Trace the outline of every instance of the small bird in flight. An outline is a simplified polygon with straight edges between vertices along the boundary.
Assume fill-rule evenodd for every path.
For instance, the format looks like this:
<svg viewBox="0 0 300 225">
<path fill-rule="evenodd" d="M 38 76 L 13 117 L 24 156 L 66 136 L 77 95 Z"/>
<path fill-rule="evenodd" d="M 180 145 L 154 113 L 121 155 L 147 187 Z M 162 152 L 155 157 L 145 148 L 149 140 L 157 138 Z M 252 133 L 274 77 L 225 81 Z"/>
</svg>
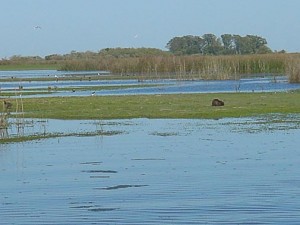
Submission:
<svg viewBox="0 0 300 225">
<path fill-rule="evenodd" d="M 42 29 L 42 27 L 40 26 L 34 26 L 34 29 Z"/>
</svg>

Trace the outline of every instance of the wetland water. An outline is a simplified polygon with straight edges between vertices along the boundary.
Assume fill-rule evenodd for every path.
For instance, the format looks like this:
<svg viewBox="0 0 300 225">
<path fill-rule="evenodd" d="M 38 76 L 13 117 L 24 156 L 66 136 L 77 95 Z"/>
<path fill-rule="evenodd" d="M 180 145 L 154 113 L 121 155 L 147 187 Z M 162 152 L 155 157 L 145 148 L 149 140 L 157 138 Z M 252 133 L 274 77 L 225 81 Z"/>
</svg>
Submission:
<svg viewBox="0 0 300 225">
<path fill-rule="evenodd" d="M 300 224 L 300 205 L 299 201 L 300 187 L 300 154 L 299 150 L 300 140 L 300 115 L 271 115 L 266 117 L 236 119 L 204 120 L 142 119 L 98 121 L 70 121 L 50 120 L 42 122 L 32 121 L 38 125 L 25 127 L 26 133 L 47 132 L 62 132 L 67 133 L 92 132 L 96 130 L 111 131 L 122 131 L 115 135 L 82 137 L 74 136 L 47 139 L 22 143 L 0 144 L 0 224 L 157 224 Z M 8 130 L 11 134 L 16 131 Z"/>
<path fill-rule="evenodd" d="M 13 81 L 0 83 L 0 91 L 9 91 L 15 94 L 16 90 L 22 85 L 24 92 L 32 90 L 38 92 L 39 90 L 43 90 L 47 92 L 47 88 L 51 88 L 51 92 L 43 94 L 34 94 L 23 96 L 26 97 L 73 96 L 90 96 L 94 91 L 96 95 L 102 96 L 105 95 L 126 95 L 149 94 L 164 94 L 187 93 L 206 93 L 229 92 L 249 92 L 288 91 L 300 89 L 300 84 L 293 84 L 289 83 L 286 76 L 264 76 L 260 73 L 260 77 L 245 78 L 238 80 L 212 81 L 198 80 L 172 80 L 168 79 L 162 80 L 146 80 L 140 83 L 137 79 L 133 80 L 102 80 L 100 79 L 102 75 L 99 76 L 99 80 L 94 80 L 88 81 L 84 80 L 80 81 L 63 81 L 58 79 L 58 81 L 31 81 L 15 82 Z M 68 73 L 60 71 L 50 71 L 0 71 L 0 77 L 17 77 L 21 78 L 57 76 L 71 76 L 72 72 Z M 81 90 L 71 91 L 75 87 L 89 87 L 88 90 Z M 89 72 L 77 72 L 74 76 L 85 74 Z M 96 72 L 90 72 L 91 76 L 98 76 Z M 59 91 L 55 91 L 56 87 Z M 95 91 L 94 89 L 90 87 L 95 87 Z M 22 93 L 18 93 L 17 96 Z"/>
</svg>

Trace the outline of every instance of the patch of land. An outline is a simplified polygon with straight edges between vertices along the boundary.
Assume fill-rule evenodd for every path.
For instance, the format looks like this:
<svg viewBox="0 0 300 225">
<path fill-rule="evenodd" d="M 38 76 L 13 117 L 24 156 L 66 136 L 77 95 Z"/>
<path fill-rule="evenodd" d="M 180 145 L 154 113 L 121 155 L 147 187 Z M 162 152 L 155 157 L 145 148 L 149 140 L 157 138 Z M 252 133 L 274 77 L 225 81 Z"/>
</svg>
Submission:
<svg viewBox="0 0 300 225">
<path fill-rule="evenodd" d="M 300 113 L 300 91 L 292 92 L 266 93 L 231 93 L 197 94 L 179 94 L 157 95 L 142 95 L 120 96 L 99 96 L 77 97 L 54 97 L 32 98 L 24 98 L 21 103 L 19 98 L 9 100 L 13 103 L 11 112 L 16 111 L 16 107 L 22 103 L 24 113 L 24 117 L 29 118 L 78 119 L 110 119 L 145 118 L 201 118 L 210 119 L 230 117 L 244 117 L 255 116 L 263 114 L 278 113 L 284 114 L 295 113 Z M 225 102 L 225 106 L 215 107 L 210 106 L 213 98 L 219 98 Z"/>
</svg>

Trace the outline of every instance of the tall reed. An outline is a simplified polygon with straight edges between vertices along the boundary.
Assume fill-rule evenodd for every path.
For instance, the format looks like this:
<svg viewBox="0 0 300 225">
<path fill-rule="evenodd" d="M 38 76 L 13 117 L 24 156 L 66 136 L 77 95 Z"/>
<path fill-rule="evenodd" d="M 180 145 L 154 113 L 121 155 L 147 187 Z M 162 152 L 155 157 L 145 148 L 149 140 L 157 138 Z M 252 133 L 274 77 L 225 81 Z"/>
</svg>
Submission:
<svg viewBox="0 0 300 225">
<path fill-rule="evenodd" d="M 296 55 L 296 54 L 294 55 L 289 57 L 286 61 L 285 70 L 288 77 L 290 83 L 300 83 L 300 55 Z"/>
<path fill-rule="evenodd" d="M 200 55 L 184 56 L 164 55 L 158 56 L 125 57 L 121 58 L 100 56 L 96 59 L 91 60 L 87 59 L 66 61 L 64 66 L 61 68 L 64 70 L 104 70 L 109 71 L 114 74 L 123 75 L 135 75 L 143 79 L 167 77 L 177 79 L 235 79 L 244 74 L 282 74 L 293 71 L 292 68 L 297 70 L 295 58 L 300 58 L 296 55 L 286 54 L 259 54 L 255 55 L 243 55 L 221 56 L 204 56 Z"/>
</svg>

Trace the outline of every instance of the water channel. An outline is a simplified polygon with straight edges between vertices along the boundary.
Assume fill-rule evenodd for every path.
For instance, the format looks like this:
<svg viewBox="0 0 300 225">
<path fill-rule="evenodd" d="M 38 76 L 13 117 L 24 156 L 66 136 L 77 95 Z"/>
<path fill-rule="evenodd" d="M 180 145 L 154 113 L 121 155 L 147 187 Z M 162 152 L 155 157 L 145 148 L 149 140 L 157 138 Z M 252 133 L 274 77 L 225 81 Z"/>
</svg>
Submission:
<svg viewBox="0 0 300 225">
<path fill-rule="evenodd" d="M 53 96 L 57 97 L 68 96 L 90 96 L 92 93 L 99 96 L 110 95 L 124 95 L 159 94 L 197 93 L 244 92 L 271 92 L 291 91 L 300 89 L 300 84 L 290 83 L 289 84 L 287 76 L 274 76 L 259 74 L 261 75 L 247 77 L 237 80 L 212 81 L 202 80 L 176 80 L 172 79 L 152 80 L 145 80 L 140 83 L 137 79 L 127 80 L 105 80 L 101 79 L 101 76 L 109 76 L 101 71 L 89 72 L 86 76 L 98 76 L 100 80 L 87 80 L 67 81 L 59 80 L 59 77 L 68 76 L 76 76 L 86 74 L 87 72 L 77 72 L 75 75 L 74 72 L 66 72 L 50 70 L 42 71 L 37 71 L 26 71 L 22 73 L 22 71 L 0 71 L 0 77 L 15 77 L 22 78 L 45 77 L 58 77 L 58 81 L 29 81 L 15 82 L 12 78 L 12 81 L 0 83 L 0 92 L 8 91 L 17 96 L 23 93 L 18 90 L 21 85 L 24 90 L 30 91 L 31 90 L 38 92 L 43 89 L 44 91 L 48 89 L 52 91 L 48 93 L 42 94 L 23 95 L 23 97 L 46 97 Z M 75 87 L 89 87 L 88 90 L 71 90 Z M 94 91 L 91 87 L 95 87 Z"/>
<path fill-rule="evenodd" d="M 299 115 L 276 115 L 262 116 L 263 117 L 213 120 L 140 119 L 97 121 L 63 121 L 57 120 L 31 121 L 40 125 L 27 127 L 27 132 L 57 132 L 70 133 L 91 132 L 98 130 L 114 133 L 113 135 L 73 136 L 54 138 L 21 143 L 0 144 L 0 224 L 177 224 L 299 224 L 300 164 L 300 119 Z"/>
</svg>

